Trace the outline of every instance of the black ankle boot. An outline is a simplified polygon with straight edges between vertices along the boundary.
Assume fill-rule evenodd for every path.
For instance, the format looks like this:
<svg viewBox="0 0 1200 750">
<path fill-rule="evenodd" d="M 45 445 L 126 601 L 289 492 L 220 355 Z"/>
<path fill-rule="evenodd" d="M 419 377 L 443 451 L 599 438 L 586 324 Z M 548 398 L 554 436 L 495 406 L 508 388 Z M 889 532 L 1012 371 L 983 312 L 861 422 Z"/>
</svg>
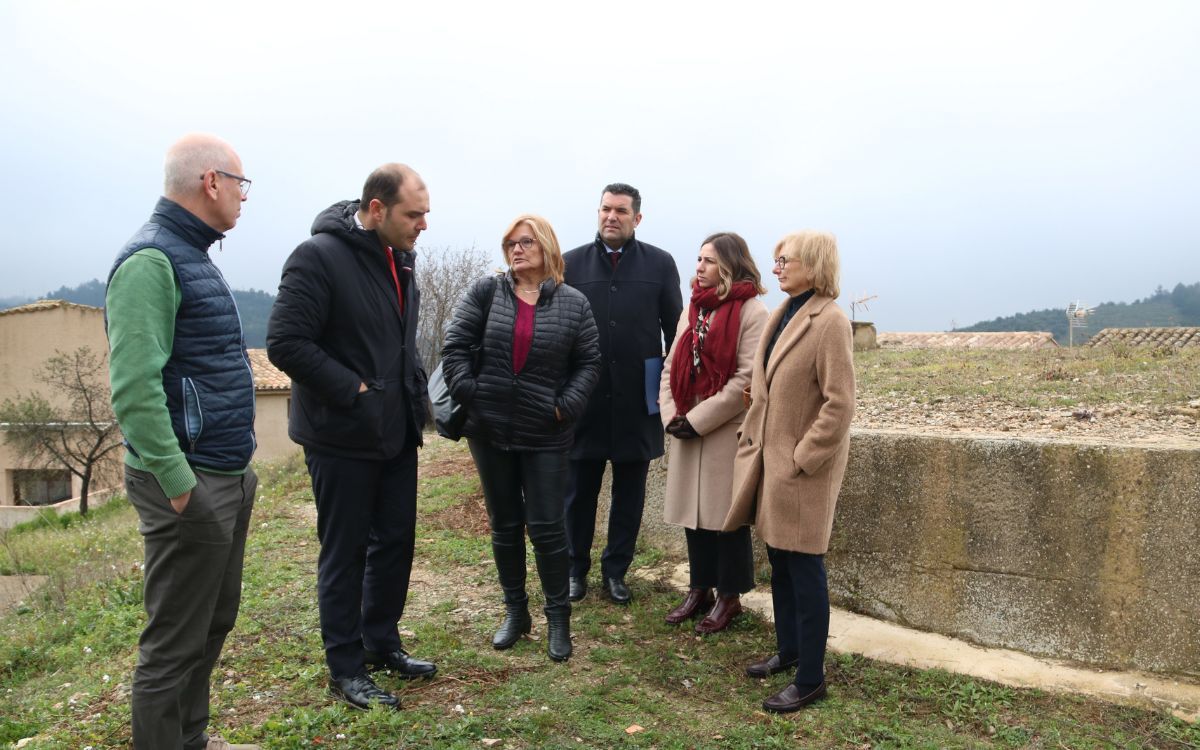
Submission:
<svg viewBox="0 0 1200 750">
<path fill-rule="evenodd" d="M 498 650 L 504 650 L 510 648 L 519 640 L 522 635 L 530 633 L 531 629 L 531 618 L 526 601 L 517 603 L 505 603 L 506 615 L 502 624 L 494 635 L 492 642 L 493 647 Z"/>
<path fill-rule="evenodd" d="M 551 659 L 559 662 L 566 661 L 572 655 L 572 645 L 570 635 L 570 608 L 564 610 L 558 609 L 547 613 L 547 644 L 548 654 Z"/>
</svg>

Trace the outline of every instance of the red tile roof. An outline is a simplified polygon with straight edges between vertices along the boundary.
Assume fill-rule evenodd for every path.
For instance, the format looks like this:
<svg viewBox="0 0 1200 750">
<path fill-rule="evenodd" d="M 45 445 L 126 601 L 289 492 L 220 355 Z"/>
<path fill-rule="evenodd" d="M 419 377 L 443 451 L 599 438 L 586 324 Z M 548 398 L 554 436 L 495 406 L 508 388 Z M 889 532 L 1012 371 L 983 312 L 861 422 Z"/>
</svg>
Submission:
<svg viewBox="0 0 1200 750">
<path fill-rule="evenodd" d="M 1050 332 L 880 332 L 876 338 L 882 349 L 1036 349 L 1057 348 L 1058 345 Z"/>
<path fill-rule="evenodd" d="M 289 377 L 269 362 L 265 349 L 247 349 L 254 377 L 256 391 L 284 391 L 290 389 L 291 382 Z"/>
<path fill-rule="evenodd" d="M 1166 347 L 1182 348 L 1187 347 L 1200 347 L 1200 327 L 1146 327 L 1142 328 L 1106 328 L 1101 330 L 1087 342 L 1086 346 L 1092 347 L 1096 346 L 1120 344 L 1129 346 Z"/>
</svg>

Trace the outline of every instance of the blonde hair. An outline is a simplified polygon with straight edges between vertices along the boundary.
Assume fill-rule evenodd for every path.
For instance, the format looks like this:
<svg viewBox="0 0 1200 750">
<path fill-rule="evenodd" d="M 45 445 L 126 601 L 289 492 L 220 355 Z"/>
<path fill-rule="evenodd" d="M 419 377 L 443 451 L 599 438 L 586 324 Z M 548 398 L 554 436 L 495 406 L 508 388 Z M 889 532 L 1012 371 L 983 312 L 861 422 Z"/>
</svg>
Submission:
<svg viewBox="0 0 1200 750">
<path fill-rule="evenodd" d="M 514 219 L 502 235 L 501 246 L 502 252 L 506 262 L 511 266 L 511 253 L 504 245 L 515 230 L 523 224 L 529 227 L 542 251 L 548 278 L 552 277 L 557 285 L 563 283 L 565 266 L 559 244 L 555 232 L 547 220 L 539 216 L 531 214 L 523 214 Z"/>
<path fill-rule="evenodd" d="M 776 246 L 773 254 L 774 258 L 784 257 L 801 263 L 811 272 L 813 279 L 813 288 L 816 294 L 835 298 L 839 297 L 839 258 L 836 238 L 832 233 L 808 230 L 787 234 Z"/>
</svg>

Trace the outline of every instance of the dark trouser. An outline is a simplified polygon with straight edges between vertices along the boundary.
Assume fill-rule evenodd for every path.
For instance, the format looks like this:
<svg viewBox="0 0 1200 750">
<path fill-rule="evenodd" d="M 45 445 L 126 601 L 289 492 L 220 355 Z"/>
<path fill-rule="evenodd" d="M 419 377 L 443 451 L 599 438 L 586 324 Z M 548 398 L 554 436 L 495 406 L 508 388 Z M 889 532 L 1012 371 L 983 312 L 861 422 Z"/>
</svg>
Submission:
<svg viewBox="0 0 1200 750">
<path fill-rule="evenodd" d="M 798 662 L 794 681 L 798 686 L 816 685 L 824 681 L 824 662 L 830 615 L 826 573 L 822 556 L 776 549 L 768 546 L 768 555 L 772 568 L 772 595 L 778 652 L 782 663 Z"/>
<path fill-rule="evenodd" d="M 690 570 L 690 588 L 716 588 L 719 594 L 730 596 L 743 594 L 754 588 L 753 554 L 750 527 L 744 526 L 733 532 L 725 533 L 713 530 L 685 528 Z"/>
<path fill-rule="evenodd" d="M 623 578 L 632 562 L 643 513 L 646 481 L 649 461 L 612 462 L 611 504 L 609 512 L 608 541 L 601 557 L 601 572 L 603 577 Z M 571 460 L 566 501 L 566 527 L 570 548 L 571 576 L 585 578 L 591 566 L 591 549 L 594 536 L 598 497 L 603 477 L 605 460 Z"/>
<path fill-rule="evenodd" d="M 480 476 L 491 527 L 494 558 L 506 603 L 521 604 L 527 601 L 526 592 L 525 528 L 529 532 L 545 598 L 545 612 L 569 611 L 568 551 L 564 521 L 564 494 L 567 482 L 567 451 L 502 451 L 481 440 L 470 439 L 469 446 Z"/>
<path fill-rule="evenodd" d="M 397 629 L 406 601 L 414 551 L 416 511 L 417 454 L 414 442 L 400 454 L 388 460 L 364 460 L 334 456 L 305 448 L 305 458 L 311 477 L 317 509 L 317 531 L 321 546 L 318 562 L 318 598 L 322 636 L 331 677 L 341 679 L 364 673 L 364 648 L 381 653 L 403 647 Z"/>
<path fill-rule="evenodd" d="M 144 538 L 144 605 L 149 620 L 141 636 L 131 695 L 133 744 L 135 750 L 190 750 L 206 747 L 209 715 L 209 679 L 225 639 L 235 622 L 240 602 L 244 550 L 258 479 L 249 467 L 243 475 L 222 475 L 196 471 L 197 484 L 183 513 L 177 514 L 151 473 L 126 467 L 125 484 L 129 499 L 140 517 L 139 529 Z"/>
</svg>

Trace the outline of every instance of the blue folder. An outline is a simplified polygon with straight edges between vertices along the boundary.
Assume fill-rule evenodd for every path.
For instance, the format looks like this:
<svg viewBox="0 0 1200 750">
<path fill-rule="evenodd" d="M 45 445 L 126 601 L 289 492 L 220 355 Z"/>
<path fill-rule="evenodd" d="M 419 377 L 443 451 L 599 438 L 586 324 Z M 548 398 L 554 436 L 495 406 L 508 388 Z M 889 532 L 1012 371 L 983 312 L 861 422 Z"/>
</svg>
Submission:
<svg viewBox="0 0 1200 750">
<path fill-rule="evenodd" d="M 664 365 L 664 359 L 661 355 L 646 359 L 644 364 L 645 392 L 645 401 L 648 414 L 653 415 L 661 413 L 658 402 L 661 376 Z"/>
</svg>

